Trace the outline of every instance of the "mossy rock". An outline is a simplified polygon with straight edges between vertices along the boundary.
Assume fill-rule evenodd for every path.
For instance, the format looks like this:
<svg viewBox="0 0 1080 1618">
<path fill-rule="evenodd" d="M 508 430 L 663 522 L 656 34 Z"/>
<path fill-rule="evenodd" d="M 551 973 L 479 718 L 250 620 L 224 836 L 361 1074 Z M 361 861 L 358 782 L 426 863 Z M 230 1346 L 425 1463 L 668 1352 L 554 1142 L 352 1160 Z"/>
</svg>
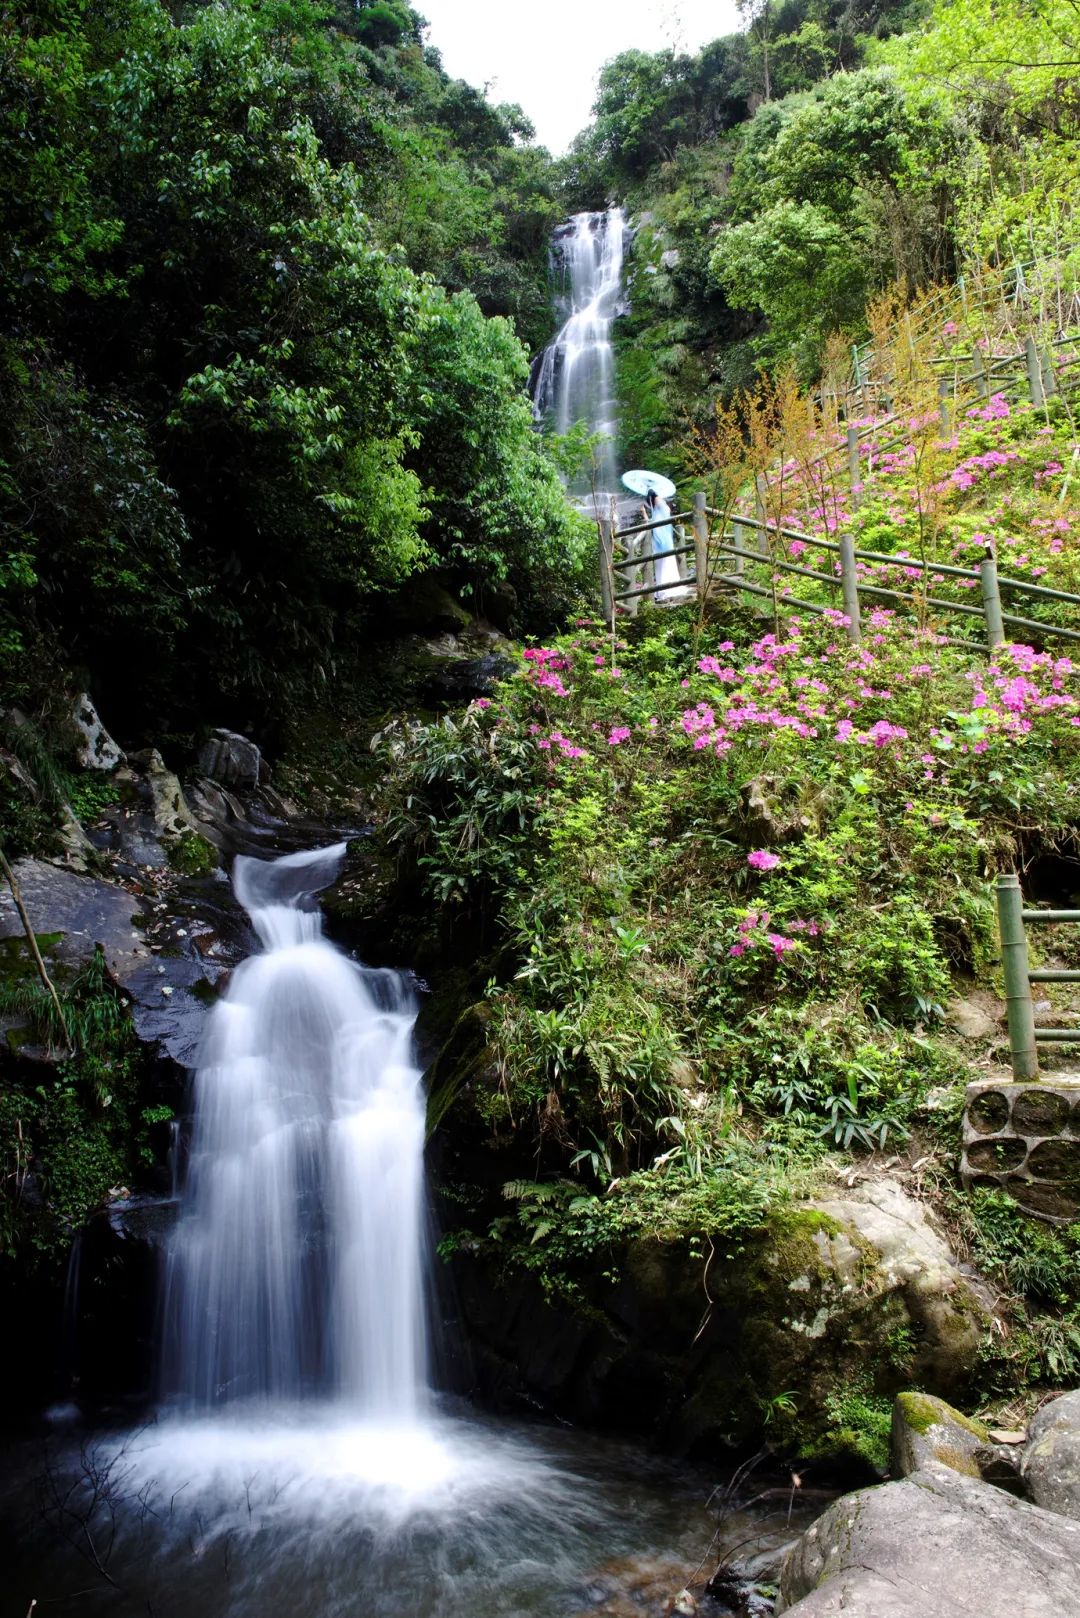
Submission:
<svg viewBox="0 0 1080 1618">
<path fill-rule="evenodd" d="M 892 1470 L 897 1477 L 909 1476 L 932 1461 L 964 1475 L 977 1478 L 983 1475 L 978 1453 L 990 1442 L 986 1426 L 966 1416 L 940 1398 L 919 1391 L 904 1391 L 897 1396 L 893 1410 L 891 1440 Z"/>
<path fill-rule="evenodd" d="M 924 1209 L 897 1189 L 874 1204 L 879 1247 L 859 1224 L 864 1208 L 852 1198 L 780 1209 L 738 1243 L 643 1236 L 597 1255 L 589 1274 L 576 1276 L 578 1303 L 568 1295 L 544 1316 L 552 1330 L 559 1318 L 579 1336 L 588 1311 L 600 1310 L 608 1328 L 588 1332 L 564 1384 L 556 1391 L 521 1386 L 577 1420 L 633 1431 L 687 1453 L 713 1453 L 768 1443 L 776 1448 L 882 1470 L 887 1462 L 892 1398 L 917 1374 L 931 1387 L 934 1366 L 946 1366 L 940 1391 L 961 1387 L 976 1373 L 983 1306 L 956 1269 L 942 1239 L 926 1223 Z M 497 1350 L 507 1361 L 527 1364 L 529 1344 L 516 1342 L 513 1328 L 501 1320 Z M 939 1309 L 917 1284 L 911 1268 L 925 1261 L 948 1293 Z M 891 1246 L 881 1225 L 885 1213 L 910 1230 L 911 1254 Z M 490 1258 L 490 1287 L 505 1286 L 506 1252 Z M 469 1283 L 475 1295 L 480 1282 L 475 1271 Z"/>
</svg>

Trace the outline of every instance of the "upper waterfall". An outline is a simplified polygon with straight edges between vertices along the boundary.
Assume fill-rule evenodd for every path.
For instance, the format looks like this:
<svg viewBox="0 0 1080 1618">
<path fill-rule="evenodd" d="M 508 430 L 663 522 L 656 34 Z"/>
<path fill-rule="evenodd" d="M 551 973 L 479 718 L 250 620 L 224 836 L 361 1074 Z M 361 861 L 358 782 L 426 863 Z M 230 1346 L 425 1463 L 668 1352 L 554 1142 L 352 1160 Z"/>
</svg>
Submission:
<svg viewBox="0 0 1080 1618">
<path fill-rule="evenodd" d="M 314 894 L 335 879 L 345 844 L 268 861 L 239 857 L 232 880 L 265 948 L 240 966 L 213 1015 L 195 1085 L 195 1117 L 184 1212 L 171 1258 L 167 1382 L 198 1407 L 233 1398 L 292 1399 L 324 1388 L 377 1420 L 409 1421 L 420 1414 L 426 1394 L 423 1186 L 424 1108 L 411 1046 L 415 1008 L 406 982 L 396 973 L 363 970 L 325 940 Z"/>
<path fill-rule="evenodd" d="M 557 431 L 564 434 L 579 420 L 602 437 L 591 468 L 575 479 L 570 492 L 581 495 L 609 493 L 616 489 L 615 441 L 618 421 L 611 329 L 621 298 L 626 220 L 621 207 L 602 212 L 576 214 L 556 231 L 552 246 L 552 267 L 557 286 L 556 308 L 563 321 L 553 341 L 547 346 L 537 369 L 533 393 L 537 417 L 550 417 Z"/>
</svg>

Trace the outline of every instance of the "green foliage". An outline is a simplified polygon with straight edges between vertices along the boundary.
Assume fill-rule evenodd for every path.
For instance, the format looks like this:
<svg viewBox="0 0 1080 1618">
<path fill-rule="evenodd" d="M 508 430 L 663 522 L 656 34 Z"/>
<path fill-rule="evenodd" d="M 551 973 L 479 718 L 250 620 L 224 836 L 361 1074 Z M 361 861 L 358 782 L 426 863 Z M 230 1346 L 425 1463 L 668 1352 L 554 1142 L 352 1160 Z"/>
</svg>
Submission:
<svg viewBox="0 0 1080 1618">
<path fill-rule="evenodd" d="M 854 1454 L 881 1473 L 887 1470 L 889 1462 L 892 1409 L 892 1398 L 875 1396 L 868 1381 L 850 1389 L 828 1395 L 825 1402 L 825 1413 L 829 1426 L 822 1441 L 822 1447 L 826 1452 L 838 1450 Z"/>
<path fill-rule="evenodd" d="M 906 84 L 932 85 L 943 100 L 953 104 L 975 134 L 971 161 L 966 168 L 961 192 L 964 246 L 976 260 L 1030 258 L 1034 253 L 1069 249 L 1075 239 L 1077 106 L 1071 88 L 1080 59 L 1080 32 L 1070 0 L 1045 0 L 1033 7 L 1012 0 L 1000 6 L 985 0 L 958 0 L 951 4 L 936 4 L 921 28 L 875 51 Z"/>
<path fill-rule="evenodd" d="M 350 672 L 372 598 L 437 559 L 461 586 L 478 590 L 511 579 L 527 611 L 544 568 L 573 581 L 582 542 L 527 418 L 524 352 L 503 314 L 546 323 L 545 240 L 556 209 L 550 160 L 534 148 L 518 108 L 491 108 L 480 93 L 450 79 L 421 51 L 421 20 L 398 0 L 337 11 L 253 1 L 167 11 L 151 0 L 126 0 L 101 14 L 85 0 L 68 0 L 29 12 L 0 44 L 0 151 L 9 252 L 0 279 L 0 684 L 42 700 L 34 669 L 58 645 L 84 668 L 113 725 L 136 736 L 307 704 Z"/>
<path fill-rule="evenodd" d="M 515 584 L 534 623 L 543 614 L 552 623 L 578 583 L 592 529 L 569 514 L 556 470 L 534 428 L 524 389 L 529 373 L 524 352 L 506 321 L 483 318 L 475 301 L 465 293 L 450 298 L 433 288 L 426 299 L 423 352 L 417 366 L 419 448 L 415 459 L 429 481 L 430 545 L 444 566 L 483 596 L 483 588 L 510 578 Z"/>
<path fill-rule="evenodd" d="M 1072 812 L 1067 769 L 1074 697 L 1047 701 L 1037 726 L 1018 731 L 1007 715 L 986 721 L 996 739 L 977 752 L 963 742 L 941 751 L 971 702 L 972 664 L 937 646 L 935 680 L 926 682 L 925 642 L 888 621 L 855 653 L 828 622 L 804 621 L 741 645 L 673 610 L 639 617 L 627 644 L 586 625 L 550 646 L 530 649 L 495 701 L 393 739 L 383 824 L 427 904 L 447 905 L 456 925 L 501 940 L 496 974 L 486 991 L 487 1078 L 458 1095 L 501 1138 L 512 1132 L 535 1143 L 544 1172 L 600 1186 L 642 1170 L 706 1176 L 733 1136 L 747 1129 L 789 1163 L 812 1161 L 824 1152 L 893 1150 L 917 1126 L 927 1094 L 961 1088 L 966 1069 L 941 1031 L 953 967 L 986 972 L 992 953 L 984 864 L 1012 824 L 1007 799 L 1027 780 L 1047 838 L 1060 834 Z M 1016 656 L 1059 690 L 1070 677 L 1052 660 Z M 1012 690 L 1008 671 L 992 687 Z"/>
<path fill-rule="evenodd" d="M 211 844 L 199 833 L 186 831 L 170 845 L 168 851 L 169 866 L 184 876 L 195 877 L 209 876 L 217 867 L 219 862 L 217 853 Z"/>
<path fill-rule="evenodd" d="M 85 772 L 73 781 L 67 795 L 67 800 L 77 820 L 85 824 L 100 814 L 102 810 L 119 802 L 119 793 L 117 785 L 109 776 L 94 772 Z"/>
<path fill-rule="evenodd" d="M 126 1002 L 111 983 L 100 950 L 80 973 L 59 985 L 63 1016 L 62 1026 L 50 998 L 28 965 L 22 972 L 9 972 L 0 985 L 0 1011 L 16 1023 L 9 1041 L 39 1041 L 55 1053 L 52 1065 L 22 1064 L 10 1069 L 0 1100 L 0 1151 L 5 1165 L 0 1203 L 0 1256 L 28 1267 L 53 1267 L 62 1261 L 72 1233 L 113 1187 L 129 1181 L 141 1163 L 153 1160 L 147 1151 L 146 1132 L 158 1118 L 159 1107 L 138 1111 L 144 1081 L 143 1054 L 131 1027 Z"/>
<path fill-rule="evenodd" d="M 729 201 L 733 224 L 720 235 L 711 258 L 711 268 L 734 307 L 762 310 L 768 321 L 767 354 L 794 358 L 812 375 L 825 337 L 831 330 L 859 328 L 868 292 L 901 277 L 913 285 L 940 275 L 949 260 L 948 220 L 955 200 L 947 184 L 962 138 L 933 100 L 903 90 L 887 72 L 867 70 L 829 80 L 813 97 L 794 97 L 761 113 L 747 129 L 734 165 Z"/>
<path fill-rule="evenodd" d="M 1004 1191 L 977 1188 L 971 1195 L 969 1215 L 974 1227 L 974 1253 L 981 1270 L 1006 1282 L 1012 1289 L 1034 1303 L 1071 1307 L 1080 1289 L 1080 1227 L 1071 1227 L 1061 1234 L 1023 1213 L 1013 1198 Z"/>
<path fill-rule="evenodd" d="M 549 1280 L 571 1273 L 587 1256 L 607 1253 L 638 1237 L 689 1242 L 696 1251 L 711 1240 L 716 1250 L 734 1257 L 749 1234 L 760 1229 L 771 1210 L 785 1203 L 790 1188 L 771 1170 L 766 1156 L 734 1134 L 716 1154 L 707 1171 L 697 1174 L 676 1163 L 638 1172 L 616 1180 L 600 1193 L 586 1193 L 575 1180 L 512 1181 L 503 1186 L 503 1196 L 514 1205 L 515 1213 L 496 1218 L 485 1235 L 488 1243 L 513 1250 L 517 1259 Z"/>
<path fill-rule="evenodd" d="M 982 1360 L 985 1386 L 990 1396 L 1012 1396 L 1018 1387 L 1072 1385 L 1080 1374 L 1080 1308 L 1076 1303 L 1080 1277 L 1080 1225 L 1053 1228 L 1025 1213 L 1005 1190 L 977 1188 L 965 1197 L 949 1192 L 949 1210 L 970 1250 L 974 1264 L 999 1287 L 1006 1329 L 987 1343 Z"/>
</svg>

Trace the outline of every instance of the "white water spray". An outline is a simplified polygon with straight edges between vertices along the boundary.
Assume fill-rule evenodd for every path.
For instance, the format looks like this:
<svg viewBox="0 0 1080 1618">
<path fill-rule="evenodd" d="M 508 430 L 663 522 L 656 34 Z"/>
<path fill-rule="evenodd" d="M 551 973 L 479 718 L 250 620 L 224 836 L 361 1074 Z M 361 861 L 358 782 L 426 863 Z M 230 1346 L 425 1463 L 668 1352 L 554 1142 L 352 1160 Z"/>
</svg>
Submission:
<svg viewBox="0 0 1080 1618">
<path fill-rule="evenodd" d="M 325 940 L 314 894 L 334 879 L 346 850 L 343 845 L 269 861 L 239 857 L 232 880 L 265 948 L 240 966 L 213 1016 L 195 1086 L 195 1120 L 183 1219 L 174 1246 L 170 1284 L 169 1381 L 196 1410 L 235 1400 L 293 1401 L 318 1392 L 339 1398 L 362 1420 L 401 1426 L 422 1417 L 427 1397 L 424 1315 L 423 1102 L 411 1051 L 415 1006 L 398 974 L 363 970 Z"/>
<path fill-rule="evenodd" d="M 566 317 L 556 337 L 544 352 L 534 390 L 534 407 L 539 418 L 550 416 L 557 432 L 565 433 L 578 421 L 586 422 L 591 432 L 603 435 L 594 469 L 574 482 L 572 494 L 610 493 L 616 489 L 615 442 L 618 415 L 615 394 L 614 359 L 611 331 L 621 298 L 625 227 L 625 214 L 619 207 L 604 212 L 574 215 L 556 235 L 552 258 L 562 275 L 561 305 Z"/>
</svg>

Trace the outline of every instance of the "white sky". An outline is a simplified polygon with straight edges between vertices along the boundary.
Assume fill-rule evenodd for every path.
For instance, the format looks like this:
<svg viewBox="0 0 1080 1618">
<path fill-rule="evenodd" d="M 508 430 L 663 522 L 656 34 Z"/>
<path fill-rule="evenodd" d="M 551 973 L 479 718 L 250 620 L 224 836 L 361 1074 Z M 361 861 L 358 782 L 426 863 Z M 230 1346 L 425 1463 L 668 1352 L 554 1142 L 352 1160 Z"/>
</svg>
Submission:
<svg viewBox="0 0 1080 1618">
<path fill-rule="evenodd" d="M 735 0 L 412 0 L 415 7 L 429 22 L 428 42 L 440 51 L 446 71 L 482 89 L 486 84 L 490 101 L 519 103 L 536 127 L 538 141 L 560 155 L 576 133 L 588 123 L 599 69 L 608 59 L 631 47 L 654 52 L 669 47 L 688 52 L 739 27 Z"/>
</svg>

